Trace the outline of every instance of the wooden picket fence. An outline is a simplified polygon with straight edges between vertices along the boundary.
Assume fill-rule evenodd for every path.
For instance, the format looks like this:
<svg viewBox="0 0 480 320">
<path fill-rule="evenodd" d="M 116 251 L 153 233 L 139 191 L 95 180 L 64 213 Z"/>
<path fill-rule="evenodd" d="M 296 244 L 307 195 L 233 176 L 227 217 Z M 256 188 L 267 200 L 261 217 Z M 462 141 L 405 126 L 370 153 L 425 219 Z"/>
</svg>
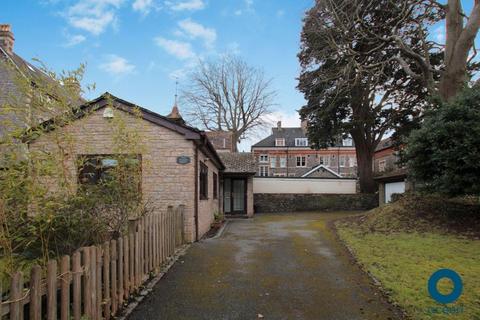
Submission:
<svg viewBox="0 0 480 320">
<path fill-rule="evenodd" d="M 57 260 L 50 260 L 45 269 L 37 265 L 32 268 L 29 283 L 25 283 L 21 272 L 15 273 L 11 278 L 10 290 L 4 294 L 0 285 L 0 319 L 20 320 L 27 319 L 37 320 L 72 319 L 109 319 L 117 314 L 127 300 L 153 275 L 159 272 L 161 266 L 173 256 L 177 248 L 184 244 L 184 205 L 176 208 L 168 207 L 167 212 L 149 215 L 131 222 L 128 235 L 101 245 L 80 248 L 71 256 L 64 256 Z M 7 301 L 2 301 L 2 296 L 7 296 Z"/>
</svg>

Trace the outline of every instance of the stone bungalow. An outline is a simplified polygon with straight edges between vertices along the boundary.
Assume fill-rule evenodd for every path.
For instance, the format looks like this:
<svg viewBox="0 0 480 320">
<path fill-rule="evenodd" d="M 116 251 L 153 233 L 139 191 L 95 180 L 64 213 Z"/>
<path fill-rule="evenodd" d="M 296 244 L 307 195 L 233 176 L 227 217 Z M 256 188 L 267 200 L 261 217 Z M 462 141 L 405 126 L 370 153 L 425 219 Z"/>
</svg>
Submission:
<svg viewBox="0 0 480 320">
<path fill-rule="evenodd" d="M 69 173 L 69 178 L 74 185 L 81 182 L 77 159 L 93 157 L 102 164 L 111 162 L 115 155 L 111 121 L 116 117 L 123 117 L 130 129 L 139 134 L 140 140 L 138 144 L 144 146 L 140 154 L 135 155 L 141 166 L 141 185 L 142 199 L 149 202 L 156 210 L 166 210 L 168 206 L 185 205 L 185 233 L 187 241 L 199 240 L 209 229 L 214 219 L 214 213 L 222 210 L 219 185 L 221 173 L 225 168 L 217 153 L 204 132 L 184 124 L 175 105 L 170 116 L 165 117 L 106 93 L 98 98 L 79 107 L 79 115 L 76 120 L 56 130 L 67 130 L 73 138 L 72 145 L 69 150 L 75 150 L 64 160 Z M 52 131 L 30 142 L 29 148 L 48 151 L 56 147 L 52 142 Z"/>
</svg>

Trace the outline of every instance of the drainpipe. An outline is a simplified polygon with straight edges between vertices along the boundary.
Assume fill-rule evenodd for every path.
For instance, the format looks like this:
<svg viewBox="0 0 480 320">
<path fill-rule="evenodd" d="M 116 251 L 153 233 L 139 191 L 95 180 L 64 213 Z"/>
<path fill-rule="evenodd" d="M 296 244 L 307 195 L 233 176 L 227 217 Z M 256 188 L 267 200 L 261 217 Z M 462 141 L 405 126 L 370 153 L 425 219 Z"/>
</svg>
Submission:
<svg viewBox="0 0 480 320">
<path fill-rule="evenodd" d="M 194 162 L 195 179 L 194 188 L 195 192 L 194 199 L 194 211 L 195 231 L 195 241 L 198 241 L 199 231 L 199 227 L 198 206 L 199 197 L 198 192 L 199 175 L 198 166 L 198 145 L 195 145 Z"/>
<path fill-rule="evenodd" d="M 289 174 L 289 148 L 287 145 L 286 152 L 287 150 L 286 154 L 287 152 L 286 161 L 287 172 L 286 175 L 288 178 Z"/>
</svg>

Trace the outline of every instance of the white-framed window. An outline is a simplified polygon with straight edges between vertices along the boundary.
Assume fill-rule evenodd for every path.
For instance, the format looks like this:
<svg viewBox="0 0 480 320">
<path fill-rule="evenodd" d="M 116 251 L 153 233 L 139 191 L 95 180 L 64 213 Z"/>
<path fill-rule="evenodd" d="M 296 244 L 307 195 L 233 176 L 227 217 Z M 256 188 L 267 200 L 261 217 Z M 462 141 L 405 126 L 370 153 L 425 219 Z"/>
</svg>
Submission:
<svg viewBox="0 0 480 320">
<path fill-rule="evenodd" d="M 341 167 L 345 167 L 346 165 L 346 156 L 344 155 L 340 155 L 339 160 L 339 166 Z"/>
<path fill-rule="evenodd" d="M 264 154 L 261 154 L 259 157 L 259 162 L 262 163 L 268 163 L 268 155 Z"/>
<path fill-rule="evenodd" d="M 308 139 L 306 138 L 295 138 L 295 146 L 308 146 Z"/>
<path fill-rule="evenodd" d="M 306 165 L 306 156 L 296 156 L 296 166 L 299 167 L 305 167 Z"/>
<path fill-rule="evenodd" d="M 281 147 L 285 146 L 285 139 L 283 138 L 276 138 L 275 141 L 275 146 L 281 146 Z"/>
<path fill-rule="evenodd" d="M 350 163 L 350 167 L 356 167 L 357 165 L 357 161 L 355 156 L 349 158 Z"/>
<path fill-rule="evenodd" d="M 321 155 L 320 158 L 320 164 L 327 166 L 331 165 L 330 164 L 330 155 Z"/>
<path fill-rule="evenodd" d="M 349 147 L 353 146 L 353 142 L 352 138 L 348 137 L 348 138 L 343 139 L 342 144 L 344 146 Z"/>
<path fill-rule="evenodd" d="M 276 160 L 277 158 L 273 156 L 271 157 L 270 158 L 270 167 L 272 168 L 276 168 Z"/>
<path fill-rule="evenodd" d="M 280 168 L 286 168 L 287 166 L 287 158 L 285 157 L 280 157 Z"/>
<path fill-rule="evenodd" d="M 264 165 L 260 166 L 259 167 L 259 176 L 263 177 L 267 177 L 269 174 L 269 167 Z"/>
<path fill-rule="evenodd" d="M 378 163 L 378 168 L 379 172 L 384 172 L 386 169 L 386 160 L 380 160 Z"/>
</svg>

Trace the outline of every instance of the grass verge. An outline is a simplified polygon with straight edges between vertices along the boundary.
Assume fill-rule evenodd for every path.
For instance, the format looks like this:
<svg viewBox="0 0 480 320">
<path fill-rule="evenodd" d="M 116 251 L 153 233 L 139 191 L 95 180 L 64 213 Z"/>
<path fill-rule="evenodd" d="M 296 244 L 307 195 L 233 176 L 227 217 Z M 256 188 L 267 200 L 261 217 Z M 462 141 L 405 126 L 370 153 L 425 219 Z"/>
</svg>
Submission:
<svg viewBox="0 0 480 320">
<path fill-rule="evenodd" d="M 425 224 L 427 220 L 417 216 L 416 220 L 409 219 L 408 223 L 404 215 L 400 220 L 397 214 L 405 211 L 406 203 L 411 204 L 407 198 L 389 206 L 372 210 L 363 218 L 345 221 L 337 221 L 336 226 L 339 237 L 351 250 L 357 260 L 365 270 L 378 280 L 393 302 L 397 304 L 413 319 L 480 319 L 480 240 L 476 237 L 472 237 L 472 230 L 465 230 L 465 233 L 453 232 L 449 229 L 444 229 L 444 222 L 431 226 L 431 231 L 427 231 Z M 440 268 L 449 268 L 454 270 L 462 277 L 463 285 L 463 293 L 456 302 L 445 305 L 435 302 L 430 296 L 427 289 L 427 283 L 431 274 Z M 438 284 L 438 290 L 443 294 L 451 293 L 452 283 L 447 279 L 442 279 Z"/>
</svg>

